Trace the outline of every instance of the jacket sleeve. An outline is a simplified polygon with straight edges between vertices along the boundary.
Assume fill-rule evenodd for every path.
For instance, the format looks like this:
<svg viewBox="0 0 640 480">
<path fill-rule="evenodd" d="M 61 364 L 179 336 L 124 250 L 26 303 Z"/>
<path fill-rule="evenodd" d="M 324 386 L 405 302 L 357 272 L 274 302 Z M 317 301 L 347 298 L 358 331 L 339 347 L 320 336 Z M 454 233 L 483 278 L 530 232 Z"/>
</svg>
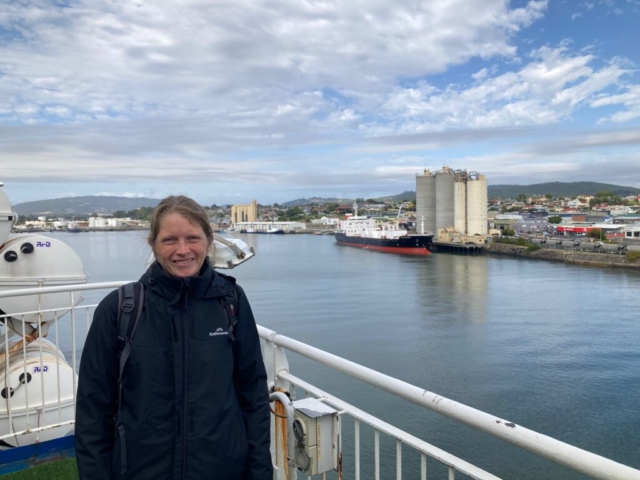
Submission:
<svg viewBox="0 0 640 480">
<path fill-rule="evenodd" d="M 247 480 L 270 480 L 274 477 L 270 451 L 270 414 L 266 371 L 262 357 L 258 332 L 251 308 L 243 290 L 238 286 L 238 313 L 239 317 L 235 332 L 236 339 L 234 348 L 235 380 L 238 387 L 240 399 L 240 405 L 243 412 L 249 445 L 249 464 Z"/>
<path fill-rule="evenodd" d="M 118 369 L 116 319 L 118 302 L 116 290 L 107 296 L 96 308 L 83 350 L 80 364 L 76 408 L 75 443 L 78 471 L 80 480 L 112 480 L 112 454 L 115 426 L 114 416 L 116 411 Z"/>
</svg>

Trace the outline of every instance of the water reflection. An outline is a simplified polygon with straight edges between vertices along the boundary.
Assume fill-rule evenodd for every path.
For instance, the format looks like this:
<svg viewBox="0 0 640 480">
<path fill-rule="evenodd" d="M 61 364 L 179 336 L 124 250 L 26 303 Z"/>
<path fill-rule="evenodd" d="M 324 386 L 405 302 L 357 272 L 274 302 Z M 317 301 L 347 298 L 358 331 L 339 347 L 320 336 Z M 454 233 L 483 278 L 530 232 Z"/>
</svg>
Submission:
<svg viewBox="0 0 640 480">
<path fill-rule="evenodd" d="M 447 254 L 434 254 L 432 262 L 427 267 L 416 270 L 416 281 L 419 287 L 418 300 L 420 310 L 424 312 L 423 319 L 437 318 L 439 322 L 460 323 L 485 323 L 487 319 L 487 264 L 485 258 L 477 256 L 463 256 Z"/>
</svg>

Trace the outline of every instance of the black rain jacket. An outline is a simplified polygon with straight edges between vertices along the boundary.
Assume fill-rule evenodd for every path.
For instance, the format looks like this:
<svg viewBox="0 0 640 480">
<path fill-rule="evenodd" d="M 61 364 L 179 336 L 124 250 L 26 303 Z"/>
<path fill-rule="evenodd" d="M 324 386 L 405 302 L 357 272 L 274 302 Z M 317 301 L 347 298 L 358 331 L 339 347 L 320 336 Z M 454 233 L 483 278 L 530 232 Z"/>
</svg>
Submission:
<svg viewBox="0 0 640 480">
<path fill-rule="evenodd" d="M 255 321 L 248 301 L 242 289 L 238 286 L 238 318 L 233 343 L 227 334 L 228 322 L 220 300 L 234 288 L 235 278 L 215 272 L 205 260 L 200 276 L 183 279 L 166 275 L 158 263 L 154 263 L 140 280 L 145 286 L 144 307 L 132 343 L 131 353 L 122 376 L 122 415 L 126 441 L 127 470 L 121 475 L 121 441 L 115 427 L 118 394 L 117 319 L 118 299 L 117 290 L 107 295 L 97 307 L 82 354 L 78 386 L 75 435 L 77 464 L 81 480 L 271 480 L 273 474 L 270 452 L 270 421 L 266 375 Z"/>
</svg>

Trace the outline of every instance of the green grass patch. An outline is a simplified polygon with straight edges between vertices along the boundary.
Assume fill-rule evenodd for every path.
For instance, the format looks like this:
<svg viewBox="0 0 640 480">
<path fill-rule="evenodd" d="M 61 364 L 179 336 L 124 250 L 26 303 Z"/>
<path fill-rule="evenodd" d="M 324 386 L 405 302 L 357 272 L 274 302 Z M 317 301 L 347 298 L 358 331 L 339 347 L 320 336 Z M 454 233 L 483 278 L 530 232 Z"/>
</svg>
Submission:
<svg viewBox="0 0 640 480">
<path fill-rule="evenodd" d="M 492 243 L 508 244 L 522 246 L 528 246 L 529 242 L 523 237 L 501 237 L 492 239 Z"/>
<path fill-rule="evenodd" d="M 626 254 L 626 258 L 628 262 L 633 263 L 637 262 L 640 258 L 640 252 L 632 251 L 628 251 Z"/>
<path fill-rule="evenodd" d="M 68 459 L 56 461 L 6 475 L 3 476 L 3 480 L 76 480 L 79 478 L 77 470 L 75 457 Z"/>
<path fill-rule="evenodd" d="M 533 245 L 529 245 L 526 250 L 528 254 L 529 253 L 534 252 L 541 249 L 542 248 L 540 245 L 532 244 Z"/>
</svg>

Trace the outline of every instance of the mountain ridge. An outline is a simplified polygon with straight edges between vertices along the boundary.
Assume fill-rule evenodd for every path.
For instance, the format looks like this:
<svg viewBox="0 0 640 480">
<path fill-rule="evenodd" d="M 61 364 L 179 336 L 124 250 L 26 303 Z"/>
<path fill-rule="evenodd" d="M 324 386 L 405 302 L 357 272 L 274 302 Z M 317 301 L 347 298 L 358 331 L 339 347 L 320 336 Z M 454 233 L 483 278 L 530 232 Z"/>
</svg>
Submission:
<svg viewBox="0 0 640 480">
<path fill-rule="evenodd" d="M 111 214 L 118 210 L 128 211 L 144 207 L 156 207 L 160 200 L 144 197 L 133 198 L 129 197 L 107 196 L 78 196 L 76 197 L 67 197 L 26 202 L 13 205 L 14 210 L 21 216 L 40 215 L 60 216 L 89 215 L 93 213 L 106 214 Z"/>
</svg>

